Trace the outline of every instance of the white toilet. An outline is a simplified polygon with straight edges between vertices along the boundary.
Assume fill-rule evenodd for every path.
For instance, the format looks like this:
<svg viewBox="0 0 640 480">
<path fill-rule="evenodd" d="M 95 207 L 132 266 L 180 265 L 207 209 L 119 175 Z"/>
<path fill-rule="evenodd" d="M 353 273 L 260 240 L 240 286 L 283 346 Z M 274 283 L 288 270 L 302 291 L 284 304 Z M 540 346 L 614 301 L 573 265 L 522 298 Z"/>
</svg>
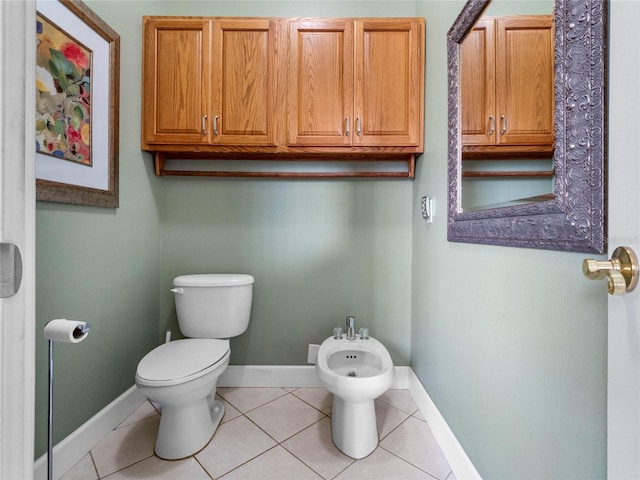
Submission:
<svg viewBox="0 0 640 480">
<path fill-rule="evenodd" d="M 332 427 L 332 439 L 337 448 L 350 457 L 357 459 L 365 457 L 374 451 L 379 442 L 376 421 L 374 400 L 390 388 L 394 377 L 394 365 L 386 348 L 377 340 L 365 334 L 361 335 L 352 335 L 350 340 L 339 332 L 323 341 L 318 351 L 316 370 L 322 384 L 333 394 Z"/>
<path fill-rule="evenodd" d="M 152 400 L 160 404 L 162 408 L 159 430 L 154 450 L 158 457 L 169 460 L 181 459 L 195 454 L 207 445 L 224 415 L 224 406 L 215 397 L 217 379 L 229 364 L 230 350 L 229 338 L 242 334 L 247 328 L 250 316 L 254 278 L 250 275 L 236 274 L 196 274 L 176 277 L 173 282 L 176 310 L 180 331 L 188 338 L 164 343 L 147 354 L 138 365 L 135 380 L 137 387 Z"/>
</svg>

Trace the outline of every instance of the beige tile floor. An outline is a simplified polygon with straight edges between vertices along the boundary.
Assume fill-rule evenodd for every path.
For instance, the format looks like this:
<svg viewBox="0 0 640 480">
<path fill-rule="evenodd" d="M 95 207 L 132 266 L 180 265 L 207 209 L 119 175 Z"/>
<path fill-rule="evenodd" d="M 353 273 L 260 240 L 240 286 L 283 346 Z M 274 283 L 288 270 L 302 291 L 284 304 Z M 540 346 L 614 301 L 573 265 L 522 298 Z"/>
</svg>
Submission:
<svg viewBox="0 0 640 480">
<path fill-rule="evenodd" d="M 223 480 L 294 480 L 317 479 L 353 480 L 396 479 L 455 480 L 454 474 L 408 390 L 392 389 L 376 400 L 376 413 L 380 442 L 378 448 L 366 458 L 354 460 L 338 451 L 331 441 L 331 416 L 332 396 L 323 388 L 219 388 L 217 393 L 225 405 L 225 415 L 212 440 L 202 451 L 187 459 L 178 461 L 164 461 L 153 455 L 153 448 L 160 417 L 156 409 L 147 401 L 99 444 L 64 476 L 63 480 L 96 480 L 100 479 Z"/>
</svg>

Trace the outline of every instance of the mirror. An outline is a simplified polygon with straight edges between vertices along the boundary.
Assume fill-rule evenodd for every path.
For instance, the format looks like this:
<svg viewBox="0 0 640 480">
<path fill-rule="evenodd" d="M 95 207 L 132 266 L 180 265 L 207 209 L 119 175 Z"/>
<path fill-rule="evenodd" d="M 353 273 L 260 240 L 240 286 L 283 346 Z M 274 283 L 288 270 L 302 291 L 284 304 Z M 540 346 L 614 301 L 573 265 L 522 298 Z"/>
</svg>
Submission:
<svg viewBox="0 0 640 480">
<path fill-rule="evenodd" d="M 464 194 L 461 128 L 460 45 L 487 7 L 491 0 L 469 0 L 448 32 L 449 143 L 448 152 L 448 241 L 582 252 L 603 253 L 606 249 L 605 221 L 606 101 L 606 0 L 554 0 L 554 126 L 555 146 L 551 160 L 553 175 L 552 194 L 535 194 L 523 193 L 523 197 L 486 208 L 464 208 L 462 198 Z"/>
<path fill-rule="evenodd" d="M 520 1 L 494 0 L 487 7 L 460 44 L 459 63 L 460 104 L 462 155 L 462 211 L 470 211 L 491 208 L 518 198 L 530 199 L 552 194 L 554 178 L 553 164 L 554 142 L 554 41 L 553 0 Z"/>
</svg>

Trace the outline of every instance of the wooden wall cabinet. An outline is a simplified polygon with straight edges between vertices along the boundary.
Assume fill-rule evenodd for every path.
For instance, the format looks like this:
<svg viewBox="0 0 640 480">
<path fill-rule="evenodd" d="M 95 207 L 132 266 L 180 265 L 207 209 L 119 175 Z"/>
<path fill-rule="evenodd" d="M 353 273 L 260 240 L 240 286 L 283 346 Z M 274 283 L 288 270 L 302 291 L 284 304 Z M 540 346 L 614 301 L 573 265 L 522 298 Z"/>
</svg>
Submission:
<svg viewBox="0 0 640 480">
<path fill-rule="evenodd" d="M 413 177 L 415 156 L 423 151 L 424 107 L 424 18 L 369 19 L 144 17 L 142 149 L 156 153 L 156 174 L 172 174 L 165 169 L 166 158 L 261 160 L 400 160 L 408 163 L 408 176 Z"/>
<path fill-rule="evenodd" d="M 308 19 L 288 22 L 289 30 L 289 52 L 286 58 L 289 73 L 288 84 L 288 144 L 302 146 L 351 146 L 353 129 L 355 121 L 353 115 L 353 66 L 354 62 L 353 37 L 353 21 L 339 19 Z"/>
<path fill-rule="evenodd" d="M 144 43 L 142 101 L 143 105 L 142 146 L 143 150 L 152 150 L 152 144 L 198 145 L 209 143 L 210 139 L 204 123 L 210 114 L 211 76 L 211 61 L 210 52 L 212 22 L 210 20 L 190 18 L 143 18 Z"/>
<path fill-rule="evenodd" d="M 516 155 L 532 152 L 532 156 L 552 154 L 554 143 L 554 43 L 553 16 L 548 15 L 483 17 L 461 44 L 461 112 L 463 153 Z"/>
<path fill-rule="evenodd" d="M 154 150 L 154 145 L 275 145 L 275 103 L 276 21 L 268 19 L 211 19 L 164 17 L 144 17 L 143 128 L 143 150 Z"/>
<path fill-rule="evenodd" d="M 211 130 L 214 142 L 227 145 L 275 145 L 275 127 L 276 21 L 271 19 L 221 19 L 214 22 L 213 63 L 213 80 L 214 104 Z"/>
<path fill-rule="evenodd" d="M 325 19 L 289 21 L 289 128 L 288 145 L 337 146 L 404 146 L 423 147 L 424 60 L 424 19 Z"/>
</svg>

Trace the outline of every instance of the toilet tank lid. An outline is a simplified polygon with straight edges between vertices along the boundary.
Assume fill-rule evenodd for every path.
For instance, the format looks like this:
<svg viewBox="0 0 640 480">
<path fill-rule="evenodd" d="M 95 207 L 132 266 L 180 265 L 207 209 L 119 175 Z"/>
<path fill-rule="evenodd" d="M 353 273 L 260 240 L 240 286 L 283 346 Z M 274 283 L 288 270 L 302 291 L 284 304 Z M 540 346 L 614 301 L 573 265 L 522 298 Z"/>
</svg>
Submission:
<svg viewBox="0 0 640 480">
<path fill-rule="evenodd" d="M 173 281 L 173 285 L 179 287 L 186 287 L 190 286 L 195 287 L 224 286 L 235 286 L 246 285 L 254 283 L 254 279 L 253 276 L 246 274 L 190 274 L 176 277 Z"/>
</svg>

